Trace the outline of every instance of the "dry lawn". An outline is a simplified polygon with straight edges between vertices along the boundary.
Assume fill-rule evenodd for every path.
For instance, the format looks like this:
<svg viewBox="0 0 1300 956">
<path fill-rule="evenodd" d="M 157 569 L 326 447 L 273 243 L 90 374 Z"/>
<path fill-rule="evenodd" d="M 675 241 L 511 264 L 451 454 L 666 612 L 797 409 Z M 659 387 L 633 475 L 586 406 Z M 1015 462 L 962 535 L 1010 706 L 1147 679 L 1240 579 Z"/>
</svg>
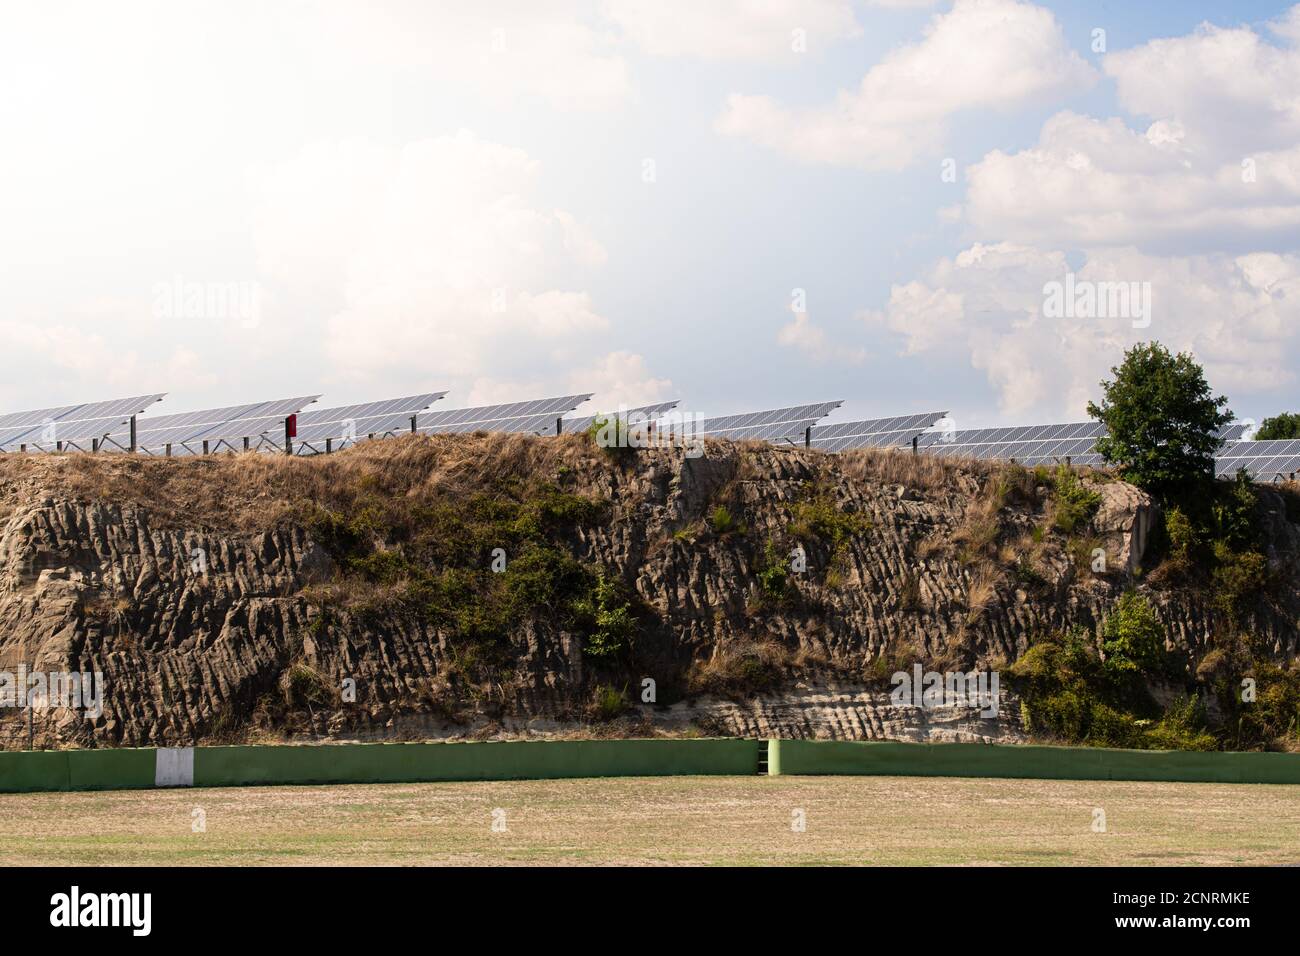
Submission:
<svg viewBox="0 0 1300 956">
<path fill-rule="evenodd" d="M 692 777 L 0 795 L 0 865 L 115 864 L 208 865 L 489 864 L 761 864 L 980 865 L 1294 864 L 1300 861 L 1300 786 L 862 777 L 754 777 Z M 205 813 L 206 833 L 191 832 L 195 807 Z M 806 816 L 806 831 L 792 832 L 792 814 L 801 808 Z M 1105 810 L 1106 832 L 1093 832 L 1095 808 Z M 493 810 L 503 809 L 506 832 L 493 832 Z"/>
</svg>

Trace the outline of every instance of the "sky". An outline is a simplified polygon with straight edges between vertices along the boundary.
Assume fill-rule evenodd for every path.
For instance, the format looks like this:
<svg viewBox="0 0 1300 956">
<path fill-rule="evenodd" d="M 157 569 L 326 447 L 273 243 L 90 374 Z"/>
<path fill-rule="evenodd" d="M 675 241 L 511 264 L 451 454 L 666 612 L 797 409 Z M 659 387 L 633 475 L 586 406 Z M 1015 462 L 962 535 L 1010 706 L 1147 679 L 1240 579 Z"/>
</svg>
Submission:
<svg viewBox="0 0 1300 956">
<path fill-rule="evenodd" d="M 591 391 L 601 409 L 678 397 L 687 411 L 713 415 L 843 398 L 836 420 L 946 409 L 958 427 L 1079 420 L 1127 346 L 1151 339 L 1194 354 L 1240 419 L 1300 408 L 1300 5 L 1273 2 L 1032 3 L 1027 0 L 648 0 L 445 2 L 53 0 L 0 6 L 0 411 L 167 391 L 160 413 L 320 392 L 322 407 L 447 388 L 449 407 Z M 1053 310 L 1049 289 L 1100 290 Z M 1132 291 L 1131 300 L 1102 307 L 1110 283 Z"/>
</svg>

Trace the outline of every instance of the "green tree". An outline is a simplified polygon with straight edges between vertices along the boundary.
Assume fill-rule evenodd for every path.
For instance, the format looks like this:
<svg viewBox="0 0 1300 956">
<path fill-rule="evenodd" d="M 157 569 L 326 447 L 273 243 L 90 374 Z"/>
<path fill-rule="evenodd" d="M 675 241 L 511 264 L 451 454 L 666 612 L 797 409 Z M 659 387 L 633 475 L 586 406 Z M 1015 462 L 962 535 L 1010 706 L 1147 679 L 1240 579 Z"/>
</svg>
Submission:
<svg viewBox="0 0 1300 956">
<path fill-rule="evenodd" d="M 1106 424 L 1108 434 L 1097 440 L 1097 451 L 1108 462 L 1116 466 L 1124 479 L 1159 495 L 1185 489 L 1213 474 L 1214 455 L 1219 446 L 1218 430 L 1233 420 L 1225 396 L 1214 397 L 1199 364 L 1187 353 L 1172 354 L 1157 342 L 1140 343 L 1125 353 L 1123 364 L 1111 370 L 1115 380 L 1102 382 L 1103 404 L 1088 403 L 1088 414 Z"/>
<path fill-rule="evenodd" d="M 1275 416 L 1264 419 L 1260 427 L 1254 436 L 1254 440 L 1283 440 L 1300 438 L 1300 414 L 1283 412 Z"/>
</svg>

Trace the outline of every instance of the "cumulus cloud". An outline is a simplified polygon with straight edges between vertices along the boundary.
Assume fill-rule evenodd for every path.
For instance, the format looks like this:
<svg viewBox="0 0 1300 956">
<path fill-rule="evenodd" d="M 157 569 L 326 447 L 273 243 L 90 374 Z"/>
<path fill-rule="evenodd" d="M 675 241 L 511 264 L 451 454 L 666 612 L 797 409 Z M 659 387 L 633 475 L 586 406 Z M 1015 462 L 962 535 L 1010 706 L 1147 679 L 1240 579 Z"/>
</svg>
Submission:
<svg viewBox="0 0 1300 956">
<path fill-rule="evenodd" d="M 1204 24 L 1189 36 L 1157 39 L 1134 48 L 1108 54 L 1103 61 L 1104 72 L 1114 80 L 1121 105 L 1132 114 L 1175 121 L 1185 127 L 1188 149 L 1215 162 L 1240 156 L 1243 144 L 1252 149 L 1276 149 L 1300 142 L 1300 47 L 1296 46 L 1295 26 L 1300 20 L 1295 8 L 1275 27 L 1284 44 L 1272 45 L 1248 26 L 1226 29 Z"/>
<path fill-rule="evenodd" d="M 777 63 L 794 61 L 800 54 L 796 47 L 802 41 L 805 52 L 814 52 L 836 41 L 861 34 L 849 0 L 711 0 L 705 4 L 692 0 L 611 0 L 604 6 L 608 16 L 645 52 L 655 56 Z"/>
<path fill-rule="evenodd" d="M 966 215 L 979 236 L 1074 246 L 1133 245 L 1164 252 L 1295 248 L 1300 232 L 1300 48 L 1287 32 L 1300 22 L 1299 6 L 1275 26 L 1284 43 L 1274 46 L 1248 27 L 1227 30 L 1205 25 L 1189 36 L 1155 40 L 1133 49 L 1109 54 L 1103 64 L 1127 110 L 1152 119 L 1145 129 L 1134 129 L 1118 118 L 1098 119 L 1063 111 L 1047 121 L 1035 146 L 1012 154 L 995 151 L 970 168 Z"/>
<path fill-rule="evenodd" d="M 220 376 L 194 350 L 181 346 L 156 354 L 144 354 L 137 348 L 121 345 L 121 324 L 111 329 L 106 323 L 97 326 L 39 321 L 5 320 L 0 321 L 0 338 L 13 355 L 23 355 L 23 365 L 0 390 L 6 408 L 10 410 L 60 402 L 89 401 L 128 396 L 147 391 L 177 392 L 212 386 Z M 16 379 L 26 379 L 36 387 L 37 398 Z"/>
<path fill-rule="evenodd" d="M 1184 127 L 1174 121 L 1160 121 L 1138 133 L 1118 119 L 1100 120 L 1063 111 L 1046 122 L 1036 146 L 1011 155 L 994 150 L 969 169 L 966 219 L 983 236 L 1070 246 L 1137 245 L 1193 251 L 1236 245 L 1255 246 L 1294 242 L 1300 228 L 1300 144 L 1278 151 L 1260 151 L 1219 164 L 1207 163 L 1188 143 Z"/>
<path fill-rule="evenodd" d="M 863 349 L 846 349 L 828 342 L 824 329 L 812 322 L 810 315 L 806 312 L 796 312 L 792 310 L 793 317 L 791 322 L 781 327 L 777 335 L 777 342 L 782 346 L 796 350 L 815 362 L 839 362 L 853 364 L 859 363 L 865 359 L 867 352 Z"/>
<path fill-rule="evenodd" d="M 1006 109 L 1047 96 L 1087 88 L 1095 79 L 1094 71 L 1066 43 L 1052 12 L 1021 0 L 957 0 L 951 11 L 934 16 L 926 28 L 924 39 L 895 51 L 869 71 L 855 91 L 842 91 L 833 105 L 806 110 L 790 108 L 767 96 L 732 94 L 715 127 L 724 134 L 747 138 L 805 162 L 855 166 L 870 169 L 899 169 L 942 148 L 948 118 L 958 112 L 975 109 Z"/>
<path fill-rule="evenodd" d="M 1204 363 L 1213 386 L 1230 394 L 1266 393 L 1295 382 L 1295 329 L 1300 326 L 1300 257 L 1263 253 L 1235 256 L 1156 257 L 1128 248 L 1093 253 L 1076 271 L 1071 269 L 1064 253 L 1008 243 L 976 244 L 953 258 L 942 260 L 922 279 L 894 286 L 885 309 L 863 313 L 866 324 L 887 329 L 901 338 L 903 354 L 934 352 L 967 355 L 997 389 L 1002 410 L 1018 419 L 1077 418 L 1123 350 L 1138 341 L 1156 338 L 1172 349 L 1192 351 Z M 1132 315 L 1049 317 L 1044 314 L 1045 285 L 1063 280 L 1073 271 L 1076 282 L 1150 282 L 1152 307 L 1149 325 L 1135 327 Z"/>
<path fill-rule="evenodd" d="M 1227 30 L 1205 25 L 1187 36 L 1156 40 L 1106 57 L 1103 64 L 1126 111 L 1145 118 L 1137 129 L 1121 118 L 1097 118 L 1063 110 L 1047 120 L 1035 145 L 1017 152 L 993 151 L 970 168 L 963 217 L 977 243 L 914 280 L 894 285 L 884 309 L 863 313 L 868 325 L 893 331 L 905 353 L 947 354 L 984 372 L 1008 415 L 1023 420 L 1059 416 L 1078 417 L 1124 349 L 1141 340 L 1157 339 L 1170 348 L 1192 351 L 1205 366 L 1213 387 L 1234 396 L 1269 395 L 1294 386 L 1300 307 L 1300 58 L 1295 42 L 1300 6 L 1270 26 L 1277 43 L 1246 27 Z M 1068 272 L 1079 282 L 1146 283 L 1151 293 L 1150 325 L 1135 327 L 1132 315 L 1049 317 L 1044 312 L 1045 284 L 1063 282 Z"/>
<path fill-rule="evenodd" d="M 656 377 L 651 373 L 643 356 L 624 350 L 618 350 L 599 357 L 593 362 L 574 371 L 569 378 L 569 388 L 576 392 L 593 392 L 592 408 L 610 411 L 618 408 L 621 403 L 630 407 L 682 397 L 673 393 L 673 384 L 670 379 Z"/>
</svg>

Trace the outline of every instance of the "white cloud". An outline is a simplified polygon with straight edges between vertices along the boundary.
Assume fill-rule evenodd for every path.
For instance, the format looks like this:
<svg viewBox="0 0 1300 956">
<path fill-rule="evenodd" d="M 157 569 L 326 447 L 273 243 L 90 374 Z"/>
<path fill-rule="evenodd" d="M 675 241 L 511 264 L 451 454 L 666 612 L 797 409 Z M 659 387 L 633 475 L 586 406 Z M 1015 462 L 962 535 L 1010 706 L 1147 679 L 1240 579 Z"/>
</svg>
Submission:
<svg viewBox="0 0 1300 956">
<path fill-rule="evenodd" d="M 1191 351 L 1204 365 L 1213 388 L 1233 396 L 1270 396 L 1294 387 L 1300 323 L 1300 143 L 1300 52 L 1287 40 L 1300 20 L 1300 6 L 1272 26 L 1282 45 L 1272 45 L 1248 28 L 1226 30 L 1204 25 L 1189 36 L 1157 40 L 1104 58 L 1124 108 L 1147 119 L 1139 130 L 1118 118 L 1100 119 L 1063 110 L 1046 121 L 1036 145 L 1011 154 L 994 150 L 970 168 L 963 216 L 973 235 L 986 240 L 936 264 L 925 276 L 894 286 L 884 309 L 863 314 L 867 323 L 900 336 L 903 352 L 959 355 L 987 375 L 1008 417 L 1024 420 L 1082 416 L 1085 404 L 1127 346 L 1154 338 L 1173 349 Z M 1078 281 L 1150 283 L 1152 315 L 1149 327 L 1134 327 L 1132 318 L 1046 318 L 1043 311 L 1045 282 L 1060 282 L 1073 270 Z M 1072 270 L 1063 250 L 1084 250 L 1082 264 Z"/>
<path fill-rule="evenodd" d="M 149 391 L 182 392 L 216 384 L 218 376 L 193 350 L 178 346 L 156 356 L 144 354 L 133 345 L 122 346 L 122 329 L 129 325 L 124 315 L 121 322 L 90 325 L 16 320 L 0 320 L 0 336 L 10 354 L 23 356 L 22 366 L 6 377 L 11 381 L 0 392 L 7 410 L 67 402 L 104 400 Z M 32 388 L 17 388 L 25 378 Z"/>
<path fill-rule="evenodd" d="M 1191 152 L 1212 162 L 1241 157 L 1243 148 L 1254 150 L 1282 148 L 1300 142 L 1300 49 L 1293 42 L 1275 47 L 1247 26 L 1226 30 L 1205 23 L 1191 35 L 1153 40 L 1140 46 L 1106 55 L 1103 65 L 1106 74 L 1115 80 L 1120 104 L 1134 114 L 1177 122 L 1187 129 L 1186 144 Z M 1278 27 L 1284 40 L 1300 19 L 1295 7 Z"/>
<path fill-rule="evenodd" d="M 1087 400 L 1098 397 L 1098 383 L 1129 345 L 1153 338 L 1176 350 L 1190 350 L 1204 363 L 1212 386 L 1231 395 L 1267 394 L 1294 383 L 1300 325 L 1300 257 L 1263 254 L 1238 256 L 1154 257 L 1127 248 L 1095 253 L 1076 272 L 1078 281 L 1150 282 L 1152 291 L 1151 325 L 1136 329 L 1131 318 L 1048 318 L 1043 315 L 1044 285 L 1071 271 L 1063 253 L 1006 243 L 973 246 L 952 259 L 943 259 L 921 280 L 894 286 L 885 309 L 863 314 L 867 325 L 886 328 L 903 338 L 903 353 L 954 351 L 968 356 L 972 366 L 983 371 L 998 393 L 1002 410 L 1021 421 L 1081 418 Z"/>
<path fill-rule="evenodd" d="M 1269 25 L 1270 30 L 1279 37 L 1293 41 L 1300 41 L 1300 3 L 1287 11 Z"/>
<path fill-rule="evenodd" d="M 631 407 L 681 397 L 673 393 L 672 380 L 652 376 L 643 356 L 620 349 L 600 357 L 590 364 L 571 372 L 568 386 L 575 392 L 593 392 L 590 408 L 611 411 L 621 404 Z"/>
<path fill-rule="evenodd" d="M 702 3 L 695 0 L 608 0 L 604 10 L 640 48 L 651 55 L 665 57 L 693 57 L 708 60 L 737 60 L 776 63 L 797 61 L 796 32 L 800 30 L 806 53 L 814 53 L 835 41 L 859 35 L 861 31 L 848 0 L 712 0 Z"/>
<path fill-rule="evenodd" d="M 806 162 L 856 166 L 871 169 L 900 169 L 922 156 L 936 154 L 943 144 L 949 116 L 970 109 L 1006 109 L 1053 94 L 1061 94 L 1088 87 L 1095 79 L 1094 71 L 1067 44 L 1052 12 L 1020 0 L 957 0 L 951 11 L 936 15 L 926 28 L 923 40 L 895 51 L 868 72 L 856 91 L 841 91 L 834 105 L 807 110 L 790 109 L 768 96 L 732 95 L 715 126 L 724 134 L 747 138 Z"/>
<path fill-rule="evenodd" d="M 792 309 L 793 317 L 791 322 L 781 327 L 777 335 L 777 341 L 780 345 L 797 350 L 815 362 L 840 362 L 852 364 L 861 363 L 866 357 L 866 351 L 862 349 L 848 349 L 832 345 L 827 340 L 824 329 L 814 324 L 807 312 L 794 312 Z"/>
<path fill-rule="evenodd" d="M 1272 45 L 1248 28 L 1227 30 L 1205 25 L 1189 36 L 1157 40 L 1106 56 L 1104 64 L 1126 109 L 1153 119 L 1144 131 L 1132 129 L 1118 118 L 1103 120 L 1063 111 L 1047 121 L 1035 146 L 1010 155 L 996 150 L 970 168 L 966 216 L 981 237 L 1071 246 L 1134 245 L 1160 252 L 1295 248 L 1300 234 L 1300 48 L 1293 44 Z M 1300 21 L 1299 6 L 1275 29 L 1284 32 Z"/>
<path fill-rule="evenodd" d="M 1239 156 L 1222 165 L 1206 165 L 1188 144 L 1183 128 L 1173 121 L 1158 121 L 1144 133 L 1133 131 L 1118 119 L 1099 120 L 1067 112 L 1052 117 L 1045 125 L 1036 146 L 1011 155 L 995 150 L 968 170 L 967 220 L 982 236 L 1069 246 L 1153 244 L 1190 250 L 1279 241 L 1294 243 L 1300 224 L 1300 147 L 1251 154 L 1245 167 Z"/>
<path fill-rule="evenodd" d="M 533 375 L 559 350 L 580 346 L 609 327 L 585 291 L 551 288 L 553 271 L 602 262 L 604 251 L 567 212 L 543 209 L 531 196 L 536 190 L 537 165 L 524 151 L 484 141 L 463 130 L 457 135 L 424 140 L 399 149 L 367 143 L 321 144 L 260 173 L 261 203 L 254 227 L 262 274 L 281 293 L 280 316 L 270 315 L 267 324 L 274 327 L 287 311 L 315 302 L 326 314 L 321 333 L 325 355 L 353 379 L 379 385 L 396 378 L 433 384 Z"/>
</svg>

